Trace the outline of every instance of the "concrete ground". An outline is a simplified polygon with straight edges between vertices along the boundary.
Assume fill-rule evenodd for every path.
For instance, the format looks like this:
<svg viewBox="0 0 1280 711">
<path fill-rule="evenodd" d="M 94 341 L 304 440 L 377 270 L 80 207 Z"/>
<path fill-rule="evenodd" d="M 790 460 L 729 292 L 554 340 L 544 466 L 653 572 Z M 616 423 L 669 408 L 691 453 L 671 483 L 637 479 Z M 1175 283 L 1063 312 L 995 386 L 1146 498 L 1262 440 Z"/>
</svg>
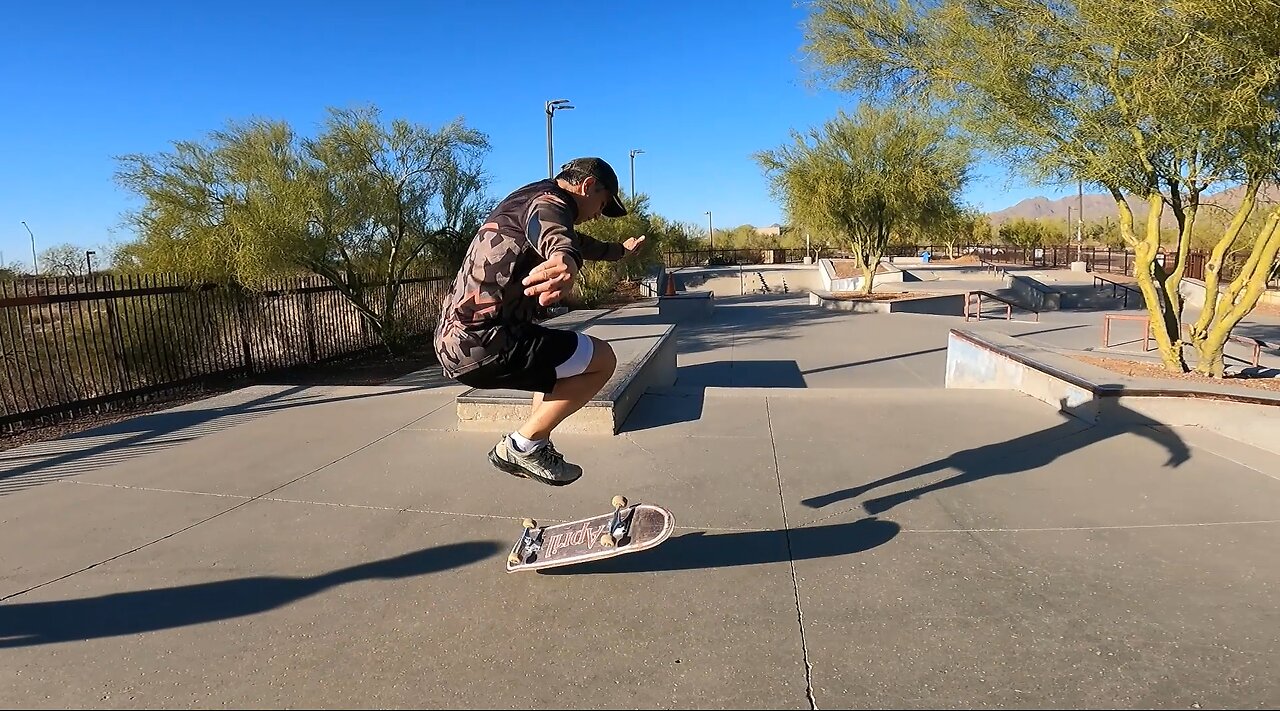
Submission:
<svg viewBox="0 0 1280 711">
<path fill-rule="evenodd" d="M 463 390 L 429 370 L 381 387 L 257 386 L 92 432 L 0 453 L 0 704 L 25 708 L 271 707 L 700 708 L 962 707 L 1111 708 L 1274 707 L 1280 703 L 1280 513 L 1280 464 L 1254 450 L 1195 427 L 1090 428 L 1024 396 L 994 391 L 949 391 L 941 388 L 947 329 L 965 326 L 961 318 L 832 312 L 788 296 L 719 299 L 714 321 L 681 329 L 677 386 L 645 395 L 619 436 L 558 435 L 556 445 L 587 472 L 581 481 L 558 490 L 498 473 L 484 460 L 493 435 L 456 431 L 452 397 Z M 547 523 L 602 513 L 614 493 L 670 507 L 679 528 L 656 550 L 543 573 L 505 574 L 502 563 L 526 515 Z M 1081 349 L 1097 343 L 1099 314 L 1057 312 L 1034 323 L 983 320 L 975 325 Z M 630 308 L 604 317 L 623 324 L 652 316 Z"/>
</svg>

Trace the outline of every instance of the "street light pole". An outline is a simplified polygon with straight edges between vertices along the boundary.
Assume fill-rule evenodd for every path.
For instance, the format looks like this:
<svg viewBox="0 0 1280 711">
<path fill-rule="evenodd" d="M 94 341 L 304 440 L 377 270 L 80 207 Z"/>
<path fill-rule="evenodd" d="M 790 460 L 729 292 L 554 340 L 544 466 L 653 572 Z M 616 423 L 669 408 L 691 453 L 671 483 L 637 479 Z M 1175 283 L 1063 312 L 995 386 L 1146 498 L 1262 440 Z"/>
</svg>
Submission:
<svg viewBox="0 0 1280 711">
<path fill-rule="evenodd" d="M 714 232 L 712 224 L 712 211 L 708 211 L 705 213 L 708 217 L 709 235 L 709 244 L 712 251 L 714 250 Z"/>
<path fill-rule="evenodd" d="M 636 203 L 635 182 L 635 155 L 645 152 L 641 149 L 633 149 L 629 152 L 630 158 L 631 182 L 631 190 L 632 208 L 634 209 Z"/>
<path fill-rule="evenodd" d="M 553 156 L 553 132 L 552 125 L 553 115 L 556 110 L 575 108 L 569 104 L 567 99 L 548 100 L 545 104 L 547 139 L 547 155 L 548 177 L 553 178 L 555 174 Z"/>
<path fill-rule="evenodd" d="M 34 236 L 29 226 L 24 220 L 22 223 L 30 235 L 33 259 L 33 275 L 38 276 L 39 274 L 38 259 L 36 255 L 36 250 Z"/>
<path fill-rule="evenodd" d="M 1082 256 L 1082 240 L 1083 218 L 1083 195 L 1082 180 L 1078 182 L 1079 197 L 1078 202 L 1079 208 L 1078 212 L 1077 235 L 1077 240 L 1078 250 L 1077 261 L 1083 261 Z"/>
<path fill-rule="evenodd" d="M 91 257 L 96 254 L 96 251 L 90 250 L 85 251 L 87 271 L 87 277 L 91 280 L 93 275 Z"/>
</svg>

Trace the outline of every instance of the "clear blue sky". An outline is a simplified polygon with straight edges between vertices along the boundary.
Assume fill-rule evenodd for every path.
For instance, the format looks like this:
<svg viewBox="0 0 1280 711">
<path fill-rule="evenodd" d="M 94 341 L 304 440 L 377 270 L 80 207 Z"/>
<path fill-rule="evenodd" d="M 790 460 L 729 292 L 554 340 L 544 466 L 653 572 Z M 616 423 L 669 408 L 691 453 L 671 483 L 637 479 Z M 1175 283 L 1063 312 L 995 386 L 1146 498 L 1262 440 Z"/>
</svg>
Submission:
<svg viewBox="0 0 1280 711">
<path fill-rule="evenodd" d="M 645 150 L 636 160 L 636 188 L 651 195 L 653 209 L 670 218 L 704 224 L 711 209 L 716 227 L 783 222 L 783 215 L 751 153 L 785 143 L 791 130 L 819 125 L 842 107 L 853 108 L 857 98 L 809 87 L 800 58 L 804 9 L 787 0 L 605 3 L 546 1 L 454 2 L 446 1 L 340 3 L 224 0 L 216 3 L 46 1 L 10 5 L 0 55 L 0 248 L 6 262 L 32 260 L 26 220 L 40 250 L 62 241 L 98 251 L 134 235 L 120 225 L 123 212 L 138 205 L 114 180 L 117 155 L 166 151 L 174 140 L 200 139 L 232 119 L 261 117 L 286 120 L 304 134 L 314 134 L 328 106 L 377 105 L 385 116 L 436 126 L 458 116 L 488 135 L 493 148 L 486 162 L 496 196 L 546 175 L 545 100 L 567 97 L 577 108 L 555 114 L 555 163 L 576 155 L 597 154 L 612 162 L 624 184 L 629 182 L 629 148 Z M 989 167 L 966 197 L 984 210 L 998 210 L 1029 196 L 1069 194 L 1007 186 L 1003 174 Z"/>
</svg>

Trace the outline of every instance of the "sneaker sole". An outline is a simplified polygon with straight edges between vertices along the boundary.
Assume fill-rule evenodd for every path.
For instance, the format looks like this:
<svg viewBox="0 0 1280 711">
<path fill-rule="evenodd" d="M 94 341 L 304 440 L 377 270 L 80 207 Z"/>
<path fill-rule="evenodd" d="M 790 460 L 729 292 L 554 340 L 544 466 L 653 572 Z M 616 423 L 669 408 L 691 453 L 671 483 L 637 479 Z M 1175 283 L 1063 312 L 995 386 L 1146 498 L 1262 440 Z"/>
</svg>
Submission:
<svg viewBox="0 0 1280 711">
<path fill-rule="evenodd" d="M 501 459 L 497 457 L 496 452 L 491 451 L 488 456 L 490 463 L 496 468 L 502 471 L 517 477 L 529 479 L 552 486 L 563 486 L 575 482 L 580 476 L 567 481 L 560 481 L 552 480 L 530 474 L 519 466 Z"/>
</svg>

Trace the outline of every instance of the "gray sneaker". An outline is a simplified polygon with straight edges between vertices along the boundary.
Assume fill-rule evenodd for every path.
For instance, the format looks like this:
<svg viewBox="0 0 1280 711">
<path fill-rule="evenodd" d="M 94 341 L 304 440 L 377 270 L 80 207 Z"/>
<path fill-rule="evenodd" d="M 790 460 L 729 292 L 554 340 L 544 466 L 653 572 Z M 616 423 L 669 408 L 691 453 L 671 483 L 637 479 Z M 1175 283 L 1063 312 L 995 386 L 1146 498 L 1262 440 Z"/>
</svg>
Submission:
<svg viewBox="0 0 1280 711">
<path fill-rule="evenodd" d="M 558 486 L 570 484 L 582 475 L 581 467 L 566 462 L 563 455 L 557 451 L 552 443 L 548 441 L 545 445 L 531 452 L 523 453 L 516 449 L 508 434 L 503 436 L 488 455 L 489 461 L 497 468 L 513 475 L 533 479 L 549 485 Z"/>
</svg>

